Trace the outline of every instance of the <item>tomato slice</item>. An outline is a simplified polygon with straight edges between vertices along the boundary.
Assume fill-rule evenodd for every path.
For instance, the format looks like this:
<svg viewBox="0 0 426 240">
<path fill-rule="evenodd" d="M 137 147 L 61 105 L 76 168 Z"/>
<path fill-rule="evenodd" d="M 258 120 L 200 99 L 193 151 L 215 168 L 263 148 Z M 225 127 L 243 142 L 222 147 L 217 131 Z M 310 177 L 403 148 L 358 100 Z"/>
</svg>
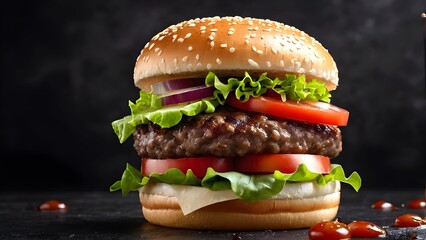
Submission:
<svg viewBox="0 0 426 240">
<path fill-rule="evenodd" d="M 218 172 L 227 172 L 233 170 L 233 159 L 229 158 L 211 157 L 199 157 L 195 158 L 190 158 L 168 159 L 142 159 L 141 170 L 143 176 L 148 176 L 153 173 L 162 173 L 166 171 L 171 168 L 176 168 L 180 170 L 185 173 L 190 169 L 192 170 L 195 176 L 199 178 L 203 178 L 206 174 L 207 168 L 211 167 Z"/>
<path fill-rule="evenodd" d="M 259 154 L 255 155 L 250 155 L 240 158 L 236 159 L 234 163 L 234 167 L 235 171 L 244 173 L 257 174 L 266 174 L 273 173 L 276 169 L 283 173 L 292 173 L 296 171 L 300 164 L 304 163 L 310 171 L 317 173 L 325 174 L 329 174 L 331 171 L 330 159 L 326 156 L 306 154 Z"/>
<path fill-rule="evenodd" d="M 234 94 L 230 94 L 227 99 L 227 103 L 232 106 L 244 110 L 257 112 L 267 114 L 272 116 L 306 122 L 340 126 L 346 126 L 348 121 L 349 115 L 348 111 L 328 103 L 309 101 L 306 100 L 298 102 L 290 100 L 284 102 L 276 98 L 265 96 L 261 96 L 256 98 L 252 97 L 247 102 L 242 102 L 236 98 Z"/>
</svg>

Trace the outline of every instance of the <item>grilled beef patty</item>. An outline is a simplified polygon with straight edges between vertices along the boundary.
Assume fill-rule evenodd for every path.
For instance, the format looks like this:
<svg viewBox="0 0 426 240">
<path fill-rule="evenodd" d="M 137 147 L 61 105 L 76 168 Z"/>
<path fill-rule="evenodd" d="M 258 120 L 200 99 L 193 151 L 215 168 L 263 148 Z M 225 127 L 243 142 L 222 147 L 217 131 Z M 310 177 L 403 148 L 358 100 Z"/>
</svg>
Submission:
<svg viewBox="0 0 426 240">
<path fill-rule="evenodd" d="M 208 156 L 231 157 L 240 157 L 250 154 L 275 153 L 311 154 L 328 156 L 332 158 L 337 156 L 342 150 L 341 134 L 340 129 L 334 126 L 307 123 L 280 119 L 274 119 L 262 114 L 245 112 L 229 107 L 222 107 L 214 113 L 202 114 L 192 117 L 185 117 L 180 124 L 168 129 L 163 129 L 152 123 L 138 126 L 134 134 L 134 147 L 141 158 L 153 158 L 158 159 Z"/>
</svg>

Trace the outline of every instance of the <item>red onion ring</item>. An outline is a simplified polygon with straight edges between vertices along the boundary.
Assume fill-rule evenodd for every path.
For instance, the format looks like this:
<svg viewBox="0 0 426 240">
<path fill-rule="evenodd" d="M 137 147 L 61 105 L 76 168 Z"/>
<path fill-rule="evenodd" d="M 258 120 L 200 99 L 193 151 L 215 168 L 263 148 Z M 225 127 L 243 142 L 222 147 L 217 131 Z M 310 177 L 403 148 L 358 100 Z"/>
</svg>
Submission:
<svg viewBox="0 0 426 240">
<path fill-rule="evenodd" d="M 204 79 L 198 78 L 190 78 L 188 79 L 181 79 L 169 80 L 161 82 L 156 83 L 152 85 L 151 84 L 151 89 L 154 95 L 162 95 L 167 92 L 177 90 L 195 87 L 198 86 L 204 86 Z"/>
<path fill-rule="evenodd" d="M 164 106 L 176 104 L 198 100 L 205 98 L 207 98 L 213 96 L 213 93 L 215 89 L 213 86 L 202 86 L 204 87 L 194 88 L 188 91 L 182 92 L 172 95 L 161 97 L 162 105 Z"/>
</svg>

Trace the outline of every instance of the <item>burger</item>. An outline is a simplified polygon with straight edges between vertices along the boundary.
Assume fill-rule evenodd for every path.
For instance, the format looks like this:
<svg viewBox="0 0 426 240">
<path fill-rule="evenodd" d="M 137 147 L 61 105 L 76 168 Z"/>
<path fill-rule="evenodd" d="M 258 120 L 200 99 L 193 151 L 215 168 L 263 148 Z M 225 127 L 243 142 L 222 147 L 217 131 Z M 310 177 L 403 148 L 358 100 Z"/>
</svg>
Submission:
<svg viewBox="0 0 426 240">
<path fill-rule="evenodd" d="M 133 135 L 135 149 L 141 160 L 140 169 L 127 164 L 121 179 L 110 187 L 111 191 L 121 190 L 124 196 L 131 191 L 138 191 L 144 217 L 150 223 L 168 227 L 215 230 L 255 230 L 305 228 L 324 220 L 331 220 L 336 216 L 340 200 L 340 183 L 350 184 L 357 192 L 361 184 L 361 179 L 355 171 L 347 178 L 341 165 L 331 164 L 330 159 L 337 157 L 342 149 L 342 136 L 338 127 L 347 125 L 349 112 L 330 103 L 331 92 L 338 86 L 338 71 L 332 56 L 318 41 L 294 27 L 270 20 L 238 17 L 210 17 L 194 19 L 170 26 L 156 35 L 145 45 L 136 61 L 134 72 L 134 83 L 140 90 L 140 97 L 134 102 L 129 102 L 131 114 L 111 124 L 121 143 Z"/>
</svg>

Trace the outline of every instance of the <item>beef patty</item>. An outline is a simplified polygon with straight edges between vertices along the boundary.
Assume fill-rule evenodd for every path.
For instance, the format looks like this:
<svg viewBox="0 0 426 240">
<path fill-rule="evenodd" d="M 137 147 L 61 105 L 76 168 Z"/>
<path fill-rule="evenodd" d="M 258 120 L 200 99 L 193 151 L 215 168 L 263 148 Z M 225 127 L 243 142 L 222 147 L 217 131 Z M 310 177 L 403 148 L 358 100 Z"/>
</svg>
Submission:
<svg viewBox="0 0 426 240">
<path fill-rule="evenodd" d="M 340 129 L 334 126 L 307 123 L 280 119 L 274 119 L 262 114 L 245 112 L 229 107 L 222 107 L 214 113 L 202 114 L 192 117 L 186 117 L 177 125 L 168 129 L 164 129 L 152 123 L 138 126 L 134 134 L 134 147 L 141 158 L 153 158 L 157 159 L 191 157 L 208 156 L 231 157 L 240 157 L 250 154 L 275 153 L 311 154 L 328 156 L 332 158 L 337 156 L 341 152 L 342 146 Z"/>
</svg>

